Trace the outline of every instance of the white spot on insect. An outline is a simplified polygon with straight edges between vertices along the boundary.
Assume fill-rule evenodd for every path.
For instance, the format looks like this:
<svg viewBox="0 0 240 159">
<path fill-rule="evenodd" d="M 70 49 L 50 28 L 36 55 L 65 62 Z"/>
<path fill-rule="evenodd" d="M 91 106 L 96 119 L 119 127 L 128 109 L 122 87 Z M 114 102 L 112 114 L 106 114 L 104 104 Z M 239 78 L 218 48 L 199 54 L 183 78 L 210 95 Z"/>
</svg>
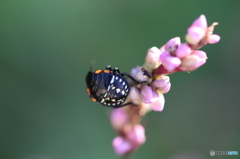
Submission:
<svg viewBox="0 0 240 159">
<path fill-rule="evenodd" d="M 109 85 L 107 90 L 109 91 L 110 90 L 110 86 Z"/>
<path fill-rule="evenodd" d="M 121 104 L 119 103 L 121 102 L 117 102 L 117 105 Z"/>
<path fill-rule="evenodd" d="M 127 92 L 130 90 L 128 89 L 124 90 Z"/>
<path fill-rule="evenodd" d="M 114 86 L 112 86 L 112 90 L 113 90 L 117 87 Z"/>
<path fill-rule="evenodd" d="M 113 99 L 110 101 L 114 102 L 117 100 Z"/>
<path fill-rule="evenodd" d="M 125 89 L 127 89 L 127 85 L 126 84 Z"/>
<path fill-rule="evenodd" d="M 122 82 L 122 79 L 120 77 L 119 82 Z"/>
<path fill-rule="evenodd" d="M 105 105 L 106 105 L 106 102 L 102 103 Z"/>
<path fill-rule="evenodd" d="M 118 80 L 118 77 L 116 75 L 116 80 Z"/>
<path fill-rule="evenodd" d="M 123 96 L 125 93 L 124 91 L 121 92 Z"/>
<path fill-rule="evenodd" d="M 107 93 L 105 93 L 104 96 L 105 98 L 107 95 Z"/>
<path fill-rule="evenodd" d="M 112 76 L 112 79 L 111 79 L 110 83 L 111 85 L 114 81 L 115 76 Z"/>
<path fill-rule="evenodd" d="M 118 89 L 117 87 L 116 92 L 119 93 L 120 91 L 119 87 Z"/>
<path fill-rule="evenodd" d="M 112 103 L 108 103 L 109 107 L 111 104 Z"/>
<path fill-rule="evenodd" d="M 102 99 L 101 102 L 102 103 L 106 100 Z"/>
<path fill-rule="evenodd" d="M 117 104 L 113 103 L 111 104 L 114 106 Z"/>
<path fill-rule="evenodd" d="M 125 85 L 125 82 L 121 83 L 124 85 Z"/>
<path fill-rule="evenodd" d="M 110 100 L 110 98 L 108 97 L 106 98 L 104 99 L 106 100 Z"/>
</svg>

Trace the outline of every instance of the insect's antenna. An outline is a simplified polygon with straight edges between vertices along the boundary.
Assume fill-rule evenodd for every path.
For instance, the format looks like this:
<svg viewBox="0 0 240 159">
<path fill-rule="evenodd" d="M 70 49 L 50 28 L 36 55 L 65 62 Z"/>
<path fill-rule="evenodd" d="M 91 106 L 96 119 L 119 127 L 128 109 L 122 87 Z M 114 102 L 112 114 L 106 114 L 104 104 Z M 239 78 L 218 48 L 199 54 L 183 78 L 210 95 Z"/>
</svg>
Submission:
<svg viewBox="0 0 240 159">
<path fill-rule="evenodd" d="M 91 60 L 90 67 L 90 71 L 92 72 L 93 67 L 96 63 L 96 61 L 94 59 L 92 62 Z"/>
</svg>

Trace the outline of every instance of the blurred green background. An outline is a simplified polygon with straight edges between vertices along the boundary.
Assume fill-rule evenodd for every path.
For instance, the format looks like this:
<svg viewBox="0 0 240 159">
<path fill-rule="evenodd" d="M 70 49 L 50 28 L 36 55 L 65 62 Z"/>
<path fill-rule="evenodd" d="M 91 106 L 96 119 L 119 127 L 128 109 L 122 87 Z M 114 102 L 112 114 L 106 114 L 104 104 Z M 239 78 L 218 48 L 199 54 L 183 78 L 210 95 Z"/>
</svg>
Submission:
<svg viewBox="0 0 240 159">
<path fill-rule="evenodd" d="M 240 96 L 239 50 L 240 22 L 240 1 L 234 0 L 194 0 L 171 1 L 163 0 L 9 0 L 0 0 L 0 86 L 1 92 L 0 115 L 0 159 L 118 159 L 111 146 L 112 140 L 116 135 L 109 122 L 110 108 L 103 107 L 91 101 L 86 94 L 85 76 L 92 61 L 96 62 L 94 69 L 103 68 L 108 64 L 119 68 L 123 72 L 129 72 L 132 67 L 143 64 L 147 49 L 153 46 L 160 47 L 173 37 L 180 36 L 183 40 L 188 26 L 201 14 L 205 14 L 209 24 L 216 21 L 220 24 L 214 31 L 222 37 L 220 43 L 206 46 L 201 49 L 208 53 L 208 62 L 198 70 L 189 74 L 183 72 L 170 75 L 172 86 L 171 91 L 165 95 L 166 102 L 164 112 L 150 112 L 145 118 L 147 125 L 146 131 L 147 141 L 131 158 L 136 159 L 167 159 L 192 158 L 200 159 L 213 158 L 209 154 L 210 150 L 223 151 L 233 150 L 240 152 Z M 215 158 L 239 158 L 239 156 L 215 156 Z"/>
</svg>

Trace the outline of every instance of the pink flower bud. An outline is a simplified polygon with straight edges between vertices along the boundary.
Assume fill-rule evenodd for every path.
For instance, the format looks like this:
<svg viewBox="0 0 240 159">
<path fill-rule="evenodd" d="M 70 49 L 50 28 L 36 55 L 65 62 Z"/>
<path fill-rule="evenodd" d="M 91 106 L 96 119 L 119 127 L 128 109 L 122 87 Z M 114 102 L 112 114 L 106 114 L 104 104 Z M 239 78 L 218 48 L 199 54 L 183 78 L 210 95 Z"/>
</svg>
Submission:
<svg viewBox="0 0 240 159">
<path fill-rule="evenodd" d="M 155 111 L 162 111 L 164 108 L 165 100 L 163 94 L 159 93 L 159 97 L 158 100 L 157 100 L 153 103 L 150 104 L 150 107 Z"/>
<path fill-rule="evenodd" d="M 176 51 L 176 56 L 180 58 L 181 59 L 185 57 L 190 54 L 191 54 L 191 50 L 192 51 L 190 47 L 185 43 L 184 43 L 180 45 L 179 46 Z"/>
<path fill-rule="evenodd" d="M 137 147 L 144 143 L 146 139 L 145 134 L 145 130 L 143 126 L 139 124 L 135 125 L 134 124 L 132 131 L 130 131 L 127 135 L 127 137 L 135 147 Z"/>
<path fill-rule="evenodd" d="M 129 95 L 131 99 L 134 104 L 139 105 L 141 103 L 141 99 L 139 90 L 135 87 L 132 87 L 130 92 Z"/>
<path fill-rule="evenodd" d="M 214 44 L 219 42 L 220 40 L 220 36 L 216 34 L 214 34 L 210 35 L 210 37 L 208 39 L 208 43 L 210 44 Z"/>
<path fill-rule="evenodd" d="M 169 52 L 166 51 L 161 54 L 159 59 L 161 63 L 164 63 L 166 58 L 170 56 L 171 56 Z"/>
<path fill-rule="evenodd" d="M 112 143 L 114 149 L 116 154 L 120 156 L 122 156 L 129 152 L 132 148 L 132 146 L 130 142 L 123 138 L 119 136 L 119 137 L 114 138 L 114 139 Z"/>
<path fill-rule="evenodd" d="M 194 45 L 198 44 L 201 39 L 205 36 L 206 30 L 200 27 L 192 26 L 188 28 L 188 33 L 185 38 L 187 42 Z"/>
<path fill-rule="evenodd" d="M 206 63 L 207 56 L 205 52 L 200 50 L 194 50 L 192 53 L 192 55 L 196 55 L 200 58 L 198 63 L 199 67 Z"/>
<path fill-rule="evenodd" d="M 183 59 L 181 67 L 185 69 L 187 70 L 185 71 L 191 71 L 195 70 L 205 63 L 207 61 L 205 60 L 207 59 L 201 58 L 195 53 L 193 54 L 192 54 L 188 56 Z"/>
<path fill-rule="evenodd" d="M 160 65 L 159 60 L 158 60 L 161 53 L 159 49 L 157 47 L 153 47 L 148 50 L 145 63 L 145 67 L 146 67 L 150 69 L 154 69 L 158 67 Z"/>
<path fill-rule="evenodd" d="M 166 86 L 160 89 L 161 93 L 164 94 L 169 92 L 171 87 L 171 83 L 169 81 Z"/>
<path fill-rule="evenodd" d="M 181 60 L 177 57 L 167 56 L 169 57 L 166 57 L 164 62 L 163 65 L 166 69 L 167 70 L 170 72 L 174 70 L 180 66 L 181 64 Z"/>
<path fill-rule="evenodd" d="M 177 37 L 170 39 L 165 45 L 165 50 L 169 52 L 174 52 L 178 46 L 179 46 L 181 42 L 179 37 Z"/>
<path fill-rule="evenodd" d="M 156 79 L 158 80 L 153 81 L 151 85 L 154 87 L 157 87 L 158 89 L 159 90 L 164 94 L 169 92 L 171 87 L 171 83 L 169 82 L 169 78 L 170 77 L 166 76 L 164 77 L 168 77 L 168 78 Z"/>
<path fill-rule="evenodd" d="M 117 108 L 119 109 L 113 109 L 111 115 L 111 123 L 113 127 L 117 130 L 122 128 L 127 122 L 128 120 L 128 116 L 127 112 L 123 109 L 121 108 Z"/>
<path fill-rule="evenodd" d="M 145 85 L 143 85 L 141 91 L 141 95 L 140 93 L 142 101 L 147 104 L 151 103 L 157 100 L 158 98 L 158 94 L 152 87 Z"/>
<path fill-rule="evenodd" d="M 192 24 L 191 26 L 194 26 L 199 27 L 203 29 L 206 29 L 207 27 L 207 21 L 205 15 L 200 15 Z"/>
<path fill-rule="evenodd" d="M 162 88 L 166 86 L 169 81 L 170 80 L 168 76 L 164 76 L 163 78 L 157 79 L 153 81 L 151 85 L 158 88 Z"/>
</svg>

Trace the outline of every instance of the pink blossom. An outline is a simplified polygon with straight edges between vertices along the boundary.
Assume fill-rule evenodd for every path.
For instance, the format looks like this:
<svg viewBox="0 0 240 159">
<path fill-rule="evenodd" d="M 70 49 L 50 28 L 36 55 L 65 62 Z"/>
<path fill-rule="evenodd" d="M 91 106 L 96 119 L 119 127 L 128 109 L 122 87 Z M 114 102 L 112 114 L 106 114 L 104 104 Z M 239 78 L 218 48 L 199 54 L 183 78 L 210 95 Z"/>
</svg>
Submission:
<svg viewBox="0 0 240 159">
<path fill-rule="evenodd" d="M 178 57 L 168 56 L 164 59 L 166 60 L 162 63 L 165 68 L 170 72 L 174 70 L 181 65 L 181 61 Z"/>
<path fill-rule="evenodd" d="M 139 105 L 141 103 L 141 99 L 139 90 L 135 87 L 132 87 L 130 92 L 129 95 L 131 99 L 134 104 Z"/>
<path fill-rule="evenodd" d="M 185 57 L 190 54 L 192 50 L 191 49 L 186 43 L 184 43 L 180 45 L 179 46 L 176 51 L 176 56 L 181 59 Z"/>
<path fill-rule="evenodd" d="M 137 125 L 134 125 L 132 130 L 127 134 L 127 137 L 135 147 L 137 147 L 144 143 L 146 139 L 145 134 L 145 130 L 143 126 L 139 124 L 135 124 Z"/>
<path fill-rule="evenodd" d="M 204 52 L 200 50 L 195 50 L 192 54 L 184 58 L 181 65 L 181 68 L 183 68 L 187 71 L 191 71 L 195 70 L 201 66 L 206 62 L 206 56 L 205 52 Z"/>
<path fill-rule="evenodd" d="M 160 65 L 159 60 L 158 60 L 161 53 L 161 52 L 157 47 L 153 47 L 148 50 L 145 63 L 145 67 L 147 67 L 146 69 L 148 70 L 149 69 L 151 70 L 156 68 Z"/>
<path fill-rule="evenodd" d="M 171 85 L 170 81 L 169 83 L 169 77 L 167 76 L 165 76 L 159 79 L 154 80 L 151 84 L 152 86 L 157 88 L 157 89 L 161 91 L 161 93 L 164 93 L 162 94 L 169 92 Z"/>
<path fill-rule="evenodd" d="M 206 29 L 208 25 L 207 26 L 207 21 L 205 15 L 201 14 L 203 15 L 201 15 L 193 22 L 191 26 L 199 27 L 203 29 Z"/>
<path fill-rule="evenodd" d="M 178 46 L 179 46 L 181 42 L 179 37 L 177 37 L 170 39 L 165 45 L 165 50 L 169 52 L 174 52 Z"/>
<path fill-rule="evenodd" d="M 162 111 L 164 107 L 165 102 L 165 98 L 164 98 L 163 94 L 160 93 L 159 96 L 159 98 L 154 102 L 150 104 L 150 107 L 155 111 Z"/>
<path fill-rule="evenodd" d="M 114 139 L 112 143 L 114 149 L 116 154 L 119 154 L 117 155 L 122 156 L 129 152 L 132 148 L 132 146 L 130 142 L 122 137 L 119 136 L 115 138 Z"/>
<path fill-rule="evenodd" d="M 213 34 L 209 37 L 208 42 L 210 44 L 214 44 L 219 42 L 220 40 L 220 36 L 216 34 Z"/>
<path fill-rule="evenodd" d="M 147 104 L 155 102 L 158 98 L 158 94 L 157 94 L 156 90 L 154 90 L 151 86 L 145 85 L 143 85 L 141 91 L 141 98 L 143 102 Z"/>
<path fill-rule="evenodd" d="M 201 40 L 202 40 L 205 35 L 206 30 L 202 29 L 204 28 L 193 26 L 192 26 L 188 28 L 188 34 L 186 36 L 186 41 L 191 44 L 195 45 L 199 43 L 200 41 Z"/>
<path fill-rule="evenodd" d="M 128 120 L 128 116 L 127 112 L 123 109 L 121 108 L 117 108 L 119 109 L 114 109 L 111 114 L 111 122 L 112 126 L 116 129 L 120 129 L 126 124 Z"/>
</svg>

